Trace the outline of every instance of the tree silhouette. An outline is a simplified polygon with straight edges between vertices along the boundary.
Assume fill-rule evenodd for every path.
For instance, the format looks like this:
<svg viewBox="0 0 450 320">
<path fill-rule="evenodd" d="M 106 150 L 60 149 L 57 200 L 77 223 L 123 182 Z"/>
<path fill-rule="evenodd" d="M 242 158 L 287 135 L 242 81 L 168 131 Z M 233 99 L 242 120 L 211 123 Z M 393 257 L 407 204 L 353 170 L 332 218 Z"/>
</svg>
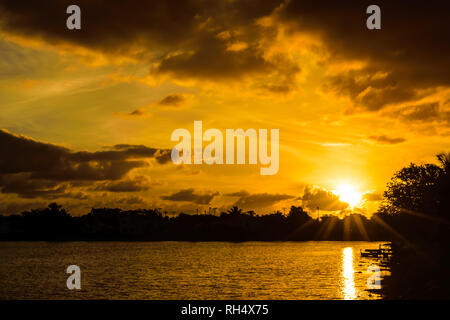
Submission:
<svg viewBox="0 0 450 320">
<path fill-rule="evenodd" d="M 256 216 L 256 212 L 254 210 L 250 210 L 246 212 L 246 214 L 252 217 L 255 217 Z"/>
<path fill-rule="evenodd" d="M 303 208 L 299 206 L 291 206 L 288 216 L 289 217 L 293 218 L 296 217 L 303 217 L 308 214 L 303 210 Z"/>
<path fill-rule="evenodd" d="M 22 215 L 26 217 L 38 217 L 55 218 L 53 219 L 62 218 L 67 218 L 71 216 L 66 212 L 66 210 L 62 208 L 62 205 L 58 205 L 57 203 L 50 203 L 47 208 L 41 209 L 34 209 L 30 211 L 28 211 L 22 212 Z"/>
<path fill-rule="evenodd" d="M 242 214 L 242 209 L 240 209 L 236 206 L 234 206 L 228 210 L 227 213 L 231 215 L 238 215 Z"/>
<path fill-rule="evenodd" d="M 450 153 L 441 153 L 436 155 L 439 165 L 431 164 L 416 165 L 412 164 L 395 173 L 384 194 L 385 199 L 378 213 L 373 216 L 372 220 L 379 223 L 372 231 L 386 238 L 391 236 L 395 246 L 395 259 L 396 263 L 391 265 L 391 276 L 388 280 L 389 295 L 396 298 L 404 296 L 404 288 L 409 286 L 409 295 L 414 298 L 430 299 L 434 298 L 450 297 L 450 278 L 447 271 L 450 266 L 450 259 L 448 255 L 450 248 Z M 383 234 L 383 230 L 389 231 Z"/>
<path fill-rule="evenodd" d="M 411 214 L 448 219 L 449 200 L 450 188 L 450 153 L 439 153 L 436 157 L 440 165 L 430 164 L 417 165 L 412 163 L 408 166 L 395 173 L 388 185 L 384 195 L 384 201 L 379 211 L 383 214 L 397 214 L 404 213 Z"/>
<path fill-rule="evenodd" d="M 395 173 L 392 179 L 388 184 L 387 189 L 384 193 L 385 200 L 381 210 L 391 214 L 397 214 L 403 211 L 412 211 L 419 212 L 423 214 L 436 214 L 438 210 L 438 205 L 440 201 L 438 191 L 440 180 L 443 175 L 443 169 L 437 165 L 431 164 L 417 165 L 412 163 L 408 166 Z"/>
<path fill-rule="evenodd" d="M 440 205 L 441 218 L 449 220 L 446 214 L 450 212 L 450 152 L 448 153 L 441 153 L 437 155 L 437 158 L 440 163 L 443 170 L 444 171 L 440 181 L 438 193 L 441 200 Z"/>
<path fill-rule="evenodd" d="M 450 152 L 446 153 L 440 153 L 436 156 L 442 167 L 446 175 L 450 174 Z"/>
</svg>

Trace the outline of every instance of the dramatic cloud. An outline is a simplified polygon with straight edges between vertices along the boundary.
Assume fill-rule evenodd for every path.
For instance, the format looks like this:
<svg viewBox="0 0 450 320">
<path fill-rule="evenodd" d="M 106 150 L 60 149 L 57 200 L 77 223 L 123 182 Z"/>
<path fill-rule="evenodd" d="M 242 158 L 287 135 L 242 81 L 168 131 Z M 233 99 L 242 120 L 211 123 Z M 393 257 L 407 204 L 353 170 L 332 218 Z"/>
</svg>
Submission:
<svg viewBox="0 0 450 320">
<path fill-rule="evenodd" d="M 323 189 L 307 187 L 304 192 L 303 196 L 299 198 L 301 199 L 306 207 L 312 210 L 317 210 L 318 206 L 320 210 L 329 211 L 336 211 L 343 210 L 349 207 L 349 204 L 339 200 L 339 196 L 336 195 L 330 191 L 324 190 Z"/>
<path fill-rule="evenodd" d="M 39 197 L 47 199 L 54 199 L 62 197 L 83 200 L 88 199 L 88 195 L 86 193 L 79 191 L 73 191 L 72 184 L 68 183 L 63 183 L 42 179 L 32 179 L 30 173 L 20 173 L 18 174 L 11 174 L 0 176 L 0 184 L 1 192 L 5 194 L 16 194 L 22 198 L 35 198 Z"/>
<path fill-rule="evenodd" d="M 165 152 L 168 150 L 162 150 L 148 147 L 141 145 L 118 144 L 112 147 L 111 150 L 91 152 L 77 152 L 71 154 L 71 158 L 78 162 L 93 161 L 107 161 L 122 160 L 130 158 L 148 158 L 165 159 Z M 166 160 L 160 160 L 164 163 Z"/>
<path fill-rule="evenodd" d="M 122 198 L 117 201 L 119 204 L 126 205 L 142 205 L 146 204 L 145 200 L 142 197 L 138 196 L 131 196 L 123 198 Z"/>
<path fill-rule="evenodd" d="M 62 182 L 119 180 L 126 176 L 132 169 L 149 166 L 145 159 L 154 158 L 160 164 L 168 162 L 168 151 L 137 145 L 114 145 L 111 150 L 92 152 L 75 152 L 63 147 L 48 143 L 39 142 L 24 136 L 15 135 L 0 129 L 0 151 L 2 155 L 0 159 L 0 185 L 3 193 L 15 193 L 24 197 L 29 197 L 45 196 L 50 197 L 66 193 L 69 188 Z M 119 182 L 114 185 L 109 185 L 110 188 L 124 188 L 131 186 L 126 182 Z"/>
<path fill-rule="evenodd" d="M 181 190 L 170 195 L 165 196 L 161 196 L 161 199 L 166 200 L 174 201 L 178 202 L 183 201 L 188 202 L 192 202 L 198 204 L 210 204 L 210 203 L 215 196 L 219 195 L 218 191 L 214 193 L 211 192 L 203 194 L 196 194 L 194 188 L 190 188 L 188 189 Z"/>
<path fill-rule="evenodd" d="M 26 173 L 19 174 L 0 176 L 0 185 L 2 188 L 1 192 L 6 194 L 10 193 L 14 193 L 24 198 L 33 198 L 41 196 L 47 198 L 53 198 L 57 196 L 60 196 L 66 192 L 67 186 L 63 184 L 60 186 L 58 182 L 43 180 L 34 180 L 30 179 L 30 175 Z"/>
<path fill-rule="evenodd" d="M 62 159 L 66 157 L 69 153 L 69 150 L 63 147 L 45 143 L 38 142 L 22 136 L 15 135 L 3 130 L 0 130 L 0 149 L 1 153 L 0 162 L 0 174 L 27 172 L 49 171 L 53 168 L 62 166 Z"/>
<path fill-rule="evenodd" d="M 77 32 L 72 32 L 66 28 L 66 8 L 73 2 L 67 1 L 46 1 L 39 4 L 6 0 L 1 0 L 0 5 L 2 9 L 1 19 L 3 29 L 21 34 L 47 38 L 52 42 L 70 42 L 79 44 L 87 47 L 116 52 L 128 50 L 134 44 L 142 43 L 147 46 L 158 45 L 168 47 L 181 42 L 188 36 L 193 34 L 204 11 L 208 9 L 208 1 L 187 0 L 151 1 L 144 2 L 135 0 L 128 1 L 125 7 L 121 1 L 97 1 L 81 0 L 76 2 L 82 12 L 82 28 Z"/>
<path fill-rule="evenodd" d="M 96 186 L 95 190 L 99 191 L 120 192 L 134 192 L 145 191 L 150 188 L 150 183 L 149 179 L 143 176 L 140 176 L 133 179 L 127 179 L 119 181 L 104 182 Z"/>
<path fill-rule="evenodd" d="M 263 74 L 277 71 L 277 65 L 266 60 L 258 43 L 256 19 L 269 15 L 281 2 L 277 1 L 217 1 L 195 0 L 166 0 L 144 2 L 135 0 L 128 1 L 125 7 L 121 1 L 95 1 L 81 0 L 76 3 L 82 9 L 82 28 L 75 33 L 65 28 L 66 9 L 71 3 L 67 1 L 48 1 L 37 5 L 32 3 L 1 0 L 0 5 L 2 12 L 0 19 L 2 29 L 8 33 L 43 39 L 49 43 L 59 45 L 68 43 L 109 54 L 130 56 L 134 59 L 147 60 L 155 66 L 155 71 L 159 73 L 168 73 L 178 77 L 188 77 L 204 79 L 228 79 L 256 73 Z M 239 30 L 238 37 L 227 29 Z M 225 34 L 229 36 L 218 36 Z"/>
<path fill-rule="evenodd" d="M 372 201 L 381 201 L 383 199 L 383 195 L 379 193 L 373 192 L 370 192 L 363 194 L 362 198 L 363 200 Z"/>
<path fill-rule="evenodd" d="M 267 55 L 270 44 L 276 47 L 277 33 L 282 28 L 285 35 L 306 34 L 319 38 L 326 49 L 325 62 L 329 64 L 349 62 L 349 68 L 330 76 L 328 88 L 350 97 L 356 107 L 372 111 L 381 109 L 387 105 L 414 100 L 429 91 L 434 91 L 450 85 L 449 68 L 450 44 L 445 40 L 450 29 L 450 21 L 447 16 L 450 5 L 448 1 L 439 0 L 430 5 L 417 1 L 378 1 L 382 14 L 382 30 L 368 30 L 365 26 L 367 2 L 356 4 L 350 1 L 288 0 L 251 1 L 163 0 L 145 2 L 134 0 L 128 1 L 125 7 L 121 1 L 95 1 L 81 0 L 76 3 L 82 8 L 82 28 L 76 32 L 65 29 L 65 10 L 71 1 L 46 1 L 38 4 L 28 1 L 0 0 L 2 30 L 8 33 L 41 39 L 55 45 L 68 43 L 109 54 L 130 56 L 141 61 L 148 61 L 155 73 L 167 73 L 179 78 L 192 78 L 216 80 L 241 78 L 247 75 L 267 75 L 279 73 L 276 83 L 266 83 L 261 87 L 273 92 L 284 93 L 293 89 L 293 77 L 301 70 L 286 54 Z M 350 66 L 353 61 L 363 62 L 357 69 Z"/>
<path fill-rule="evenodd" d="M 424 93 L 420 93 L 416 87 L 411 84 L 400 83 L 398 78 L 391 74 L 388 75 L 384 74 L 381 77 L 376 70 L 370 69 L 356 70 L 352 70 L 328 77 L 328 82 L 324 87 L 334 92 L 338 95 L 348 96 L 353 102 L 355 109 L 362 109 L 370 111 L 377 111 L 389 104 L 395 104 L 407 101 L 411 101 L 423 97 Z"/>
<path fill-rule="evenodd" d="M 450 124 L 450 112 L 442 109 L 439 102 L 433 102 L 427 103 L 407 106 L 403 108 L 399 111 L 393 114 L 397 117 L 406 122 L 434 122 L 446 124 Z"/>
<path fill-rule="evenodd" d="M 277 22 L 288 26 L 292 32 L 314 34 L 321 38 L 328 51 L 329 63 L 349 61 L 349 67 L 354 60 L 363 62 L 362 66 L 351 71 L 347 70 L 331 78 L 330 83 L 337 91 L 350 97 L 356 106 L 369 110 L 378 110 L 389 104 L 413 100 L 423 94 L 425 89 L 436 90 L 442 86 L 448 87 L 450 83 L 450 76 L 447 71 L 450 67 L 450 43 L 446 40 L 450 26 L 448 15 L 450 5 L 448 1 L 434 1 L 431 6 L 419 1 L 380 1 L 376 3 L 381 9 L 381 30 L 368 30 L 365 25 L 365 11 L 370 2 L 355 3 L 351 1 L 301 1 L 292 0 L 285 3 L 277 12 Z"/>
<path fill-rule="evenodd" d="M 371 140 L 384 144 L 396 144 L 401 143 L 406 141 L 406 139 L 399 137 L 390 137 L 386 135 L 381 135 L 377 136 L 369 136 L 368 138 Z"/>
<path fill-rule="evenodd" d="M 170 106 L 178 106 L 185 102 L 186 99 L 183 95 L 179 94 L 172 94 L 168 95 L 158 102 L 159 105 Z"/>
<path fill-rule="evenodd" d="M 162 99 L 156 102 L 146 106 L 141 107 L 131 112 L 126 114 L 126 116 L 137 117 L 142 117 L 147 116 L 151 114 L 149 111 L 156 106 L 171 107 L 179 107 L 186 103 L 187 99 L 186 95 L 180 94 L 169 94 Z M 123 115 L 120 112 L 119 115 Z"/>
<path fill-rule="evenodd" d="M 257 208 L 270 207 L 281 201 L 285 200 L 294 199 L 295 197 L 291 195 L 283 194 L 268 194 L 270 193 L 251 194 L 246 191 L 240 191 L 240 192 L 225 194 L 226 196 L 239 197 L 239 199 L 233 205 L 243 208 Z"/>
<path fill-rule="evenodd" d="M 145 115 L 145 111 L 141 109 L 137 109 L 127 114 L 130 116 L 141 116 Z"/>
<path fill-rule="evenodd" d="M 420 104 L 422 105 L 409 106 L 404 109 L 402 114 L 402 118 L 406 120 L 417 121 L 425 121 L 437 119 L 439 116 L 439 102 L 432 102 L 434 103 Z"/>
<path fill-rule="evenodd" d="M 219 80 L 223 79 L 239 77 L 244 74 L 266 73 L 276 71 L 276 65 L 264 59 L 263 52 L 255 46 L 244 49 L 240 51 L 233 51 L 227 50 L 227 45 L 225 41 L 216 37 L 212 34 L 202 39 L 199 48 L 196 52 L 189 51 L 175 55 L 169 55 L 162 60 L 158 68 L 159 72 L 173 74 L 180 77 L 193 77 Z"/>
</svg>

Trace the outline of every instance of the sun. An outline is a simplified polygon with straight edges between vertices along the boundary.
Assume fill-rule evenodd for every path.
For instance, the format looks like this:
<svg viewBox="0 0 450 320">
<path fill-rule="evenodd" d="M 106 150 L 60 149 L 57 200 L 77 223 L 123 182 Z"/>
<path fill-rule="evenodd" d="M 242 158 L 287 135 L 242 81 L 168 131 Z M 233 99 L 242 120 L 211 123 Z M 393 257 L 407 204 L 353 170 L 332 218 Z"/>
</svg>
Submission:
<svg viewBox="0 0 450 320">
<path fill-rule="evenodd" d="M 340 184 L 334 193 L 339 196 L 339 199 L 344 202 L 348 203 L 352 208 L 359 204 L 360 203 L 362 199 L 362 195 L 360 192 L 356 191 L 354 187 L 350 184 Z"/>
</svg>

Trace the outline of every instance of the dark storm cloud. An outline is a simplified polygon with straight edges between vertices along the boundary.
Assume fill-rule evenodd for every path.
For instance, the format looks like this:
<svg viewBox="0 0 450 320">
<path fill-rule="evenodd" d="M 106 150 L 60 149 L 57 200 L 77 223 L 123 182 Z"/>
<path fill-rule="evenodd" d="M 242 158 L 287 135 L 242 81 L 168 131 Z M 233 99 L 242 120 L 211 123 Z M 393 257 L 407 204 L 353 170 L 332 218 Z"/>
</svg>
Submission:
<svg viewBox="0 0 450 320">
<path fill-rule="evenodd" d="M 435 119 L 439 117 L 439 102 L 432 102 L 434 103 L 429 103 L 412 106 L 408 106 L 403 109 L 402 116 L 405 120 L 418 121 L 424 121 L 431 120 Z"/>
<path fill-rule="evenodd" d="M 179 94 L 169 94 L 158 102 L 159 105 L 170 106 L 178 106 L 183 103 L 184 103 L 186 99 L 183 95 Z"/>
<path fill-rule="evenodd" d="M 129 46 L 141 42 L 148 46 L 155 45 L 169 46 L 184 41 L 187 35 L 191 34 L 198 23 L 198 19 L 208 8 L 208 1 L 196 0 L 141 1 L 135 0 L 130 0 L 125 3 L 118 0 L 101 1 L 81 0 L 75 2 L 81 9 L 82 22 L 81 30 L 74 32 L 66 28 L 66 8 L 74 2 L 65 0 L 28 1 L 1 0 L 0 5 L 3 10 L 1 16 L 3 29 L 25 35 L 29 35 L 47 38 L 49 42 L 70 42 L 79 44 L 87 47 L 116 52 L 127 51 Z"/>
<path fill-rule="evenodd" d="M 165 200 L 176 201 L 176 202 L 181 201 L 192 202 L 198 204 L 210 204 L 210 203 L 215 196 L 219 195 L 218 191 L 214 193 L 210 192 L 203 194 L 197 194 L 193 188 L 188 188 L 190 189 L 184 189 L 167 196 L 161 196 L 161 199 Z"/>
<path fill-rule="evenodd" d="M 406 139 L 401 137 L 390 137 L 386 135 L 380 135 L 378 136 L 369 136 L 368 138 L 373 141 L 385 144 L 398 144 L 406 141 Z"/>
<path fill-rule="evenodd" d="M 134 157 L 138 158 L 143 157 L 153 157 L 157 153 L 158 149 L 153 148 L 149 148 L 145 146 L 141 145 L 136 145 L 120 144 L 112 147 L 111 150 L 91 152 L 78 152 L 70 154 L 72 159 L 78 162 L 89 161 L 111 161 Z"/>
<path fill-rule="evenodd" d="M 67 15 L 64 10 L 73 2 L 68 1 L 20 2 L 8 0 L 0 0 L 2 30 L 12 33 L 41 38 L 48 42 L 56 44 L 68 42 L 104 52 L 117 54 L 132 55 L 136 58 L 150 60 L 150 56 L 156 56 L 157 67 L 156 72 L 172 74 L 179 77 L 189 77 L 218 79 L 243 76 L 247 73 L 264 73 L 277 70 L 276 66 L 266 61 L 254 41 L 258 37 L 255 33 L 255 20 L 269 14 L 279 5 L 281 1 L 250 1 L 167 0 L 145 1 L 130 0 L 125 4 L 121 1 L 92 1 L 84 0 L 76 1 L 82 12 L 82 29 L 74 32 L 65 27 Z M 233 51 L 227 50 L 227 46 L 232 37 L 228 39 L 218 38 L 216 35 L 231 28 L 245 30 L 244 35 L 252 42 L 245 50 Z"/>
<path fill-rule="evenodd" d="M 55 167 L 45 171 L 33 171 L 30 178 L 37 179 L 46 179 L 58 181 L 87 180 L 91 181 L 106 180 L 115 180 L 120 179 L 126 175 L 127 173 L 136 168 L 140 168 L 148 166 L 147 161 L 132 161 L 124 159 L 122 160 L 106 160 L 90 162 L 82 162 L 64 161 L 62 167 Z"/>
<path fill-rule="evenodd" d="M 39 142 L 22 136 L 18 136 L 2 130 L 0 130 L 0 148 L 2 156 L 0 160 L 0 174 L 31 173 L 30 177 L 36 179 L 44 179 L 60 181 L 79 180 L 112 180 L 119 179 L 131 170 L 135 168 L 142 167 L 148 164 L 144 161 L 128 160 L 131 158 L 142 158 L 153 157 L 157 150 L 152 148 L 146 148 L 142 146 L 115 147 L 115 150 L 94 152 L 79 152 L 73 153 L 69 149 L 52 144 Z"/>
<path fill-rule="evenodd" d="M 112 147 L 111 146 L 111 150 L 91 152 L 77 152 L 71 154 L 70 158 L 78 162 L 95 161 L 119 161 L 127 159 L 146 158 L 154 158 L 161 164 L 167 163 L 170 159 L 167 156 L 168 153 L 170 156 L 170 150 L 153 148 L 142 145 L 119 144 Z"/>
<path fill-rule="evenodd" d="M 164 149 L 160 149 L 156 152 L 155 157 L 155 158 L 159 164 L 165 164 L 171 161 L 172 161 L 171 156 L 171 150 Z"/>
<path fill-rule="evenodd" d="M 127 179 L 119 181 L 104 182 L 96 186 L 95 190 L 99 191 L 120 192 L 132 192 L 145 191 L 150 188 L 150 181 L 145 177 L 141 176 L 133 179 Z"/>
<path fill-rule="evenodd" d="M 179 107 L 186 103 L 187 98 L 184 95 L 180 94 L 170 94 L 161 99 L 154 104 L 159 105 L 165 107 Z M 128 116 L 139 117 L 148 115 L 147 109 L 150 108 L 147 106 L 145 107 L 141 107 L 127 114 Z"/>
<path fill-rule="evenodd" d="M 51 144 L 39 142 L 34 140 L 12 134 L 4 130 L 0 130 L 0 174 L 41 171 L 46 171 L 62 165 L 62 159 L 66 157 L 69 153 L 69 149 Z"/>
<path fill-rule="evenodd" d="M 142 116 L 146 113 L 144 111 L 140 109 L 137 109 L 127 114 L 130 116 Z"/>
<path fill-rule="evenodd" d="M 76 2 L 82 10 L 82 29 L 75 31 L 68 30 L 65 26 L 67 15 L 64 9 L 73 2 L 56 0 L 34 1 L 0 0 L 0 23 L 3 31 L 42 39 L 53 44 L 70 43 L 112 54 L 129 55 L 152 64 L 156 73 L 166 73 L 179 77 L 219 80 L 224 79 L 238 79 L 244 76 L 258 74 L 264 75 L 277 74 L 280 79 L 275 83 L 268 83 L 260 87 L 272 92 L 285 93 L 294 88 L 292 81 L 293 76 L 301 70 L 285 56 L 280 59 L 267 59 L 261 39 L 275 39 L 277 26 L 283 26 L 287 35 L 299 32 L 320 36 L 327 49 L 328 62 L 366 61 L 365 65 L 356 71 L 346 71 L 331 76 L 326 86 L 330 89 L 349 97 L 357 108 L 372 111 L 380 110 L 390 104 L 396 104 L 416 100 L 427 92 L 450 86 L 450 43 L 447 39 L 450 26 L 448 16 L 450 2 L 441 0 L 430 2 L 401 0 L 397 1 L 380 0 L 376 3 L 381 9 L 381 30 L 368 30 L 365 24 L 367 16 L 366 8 L 373 3 L 369 1 L 278 0 L 266 1 L 243 0 L 239 1 L 178 0 L 138 1 L 100 0 L 96 1 L 82 0 Z M 264 27 L 255 23 L 259 18 L 273 17 L 273 25 Z M 230 50 L 230 45 L 239 42 L 246 45 L 238 50 Z M 283 75 L 288 75 L 286 80 L 282 80 Z"/>
<path fill-rule="evenodd" d="M 308 208 L 315 211 L 318 207 L 322 210 L 327 211 L 336 211 L 343 210 L 349 207 L 348 203 L 343 202 L 339 200 L 339 196 L 336 195 L 330 191 L 325 190 L 321 189 L 315 189 L 308 187 L 304 190 L 304 195 L 298 199 L 303 201 L 304 205 Z"/>
<path fill-rule="evenodd" d="M 54 199 L 62 197 L 82 200 L 89 199 L 86 193 L 79 191 L 72 191 L 71 185 L 67 183 L 62 183 L 54 181 L 42 179 L 32 179 L 30 173 L 20 173 L 18 174 L 11 174 L 3 176 L 0 176 L 0 184 L 1 192 L 5 194 L 17 194 L 20 198 L 30 199 L 39 197 L 49 199 Z"/>
<path fill-rule="evenodd" d="M 132 196 L 128 197 L 122 198 L 117 201 L 119 204 L 134 205 L 141 205 L 145 204 L 145 200 L 142 197 L 138 196 Z"/>
<path fill-rule="evenodd" d="M 118 180 L 124 178 L 132 169 L 148 166 L 146 158 L 154 158 L 159 164 L 167 163 L 167 150 L 161 150 L 138 145 L 114 145 L 111 150 L 92 152 L 73 152 L 67 148 L 48 143 L 39 142 L 23 136 L 16 135 L 0 129 L 0 187 L 3 193 L 15 193 L 23 197 L 51 196 L 59 194 L 66 194 L 70 188 L 63 182 L 68 182 Z M 125 185 L 115 185 L 116 188 L 125 188 Z"/>
<path fill-rule="evenodd" d="M 450 20 L 448 16 L 450 5 L 448 1 L 425 2 L 421 1 L 377 1 L 376 3 L 381 9 L 381 30 L 368 30 L 365 25 L 366 17 L 366 8 L 373 3 L 369 1 L 305 1 L 291 0 L 278 11 L 278 22 L 290 24 L 291 30 L 317 34 L 323 39 L 334 61 L 359 60 L 367 61 L 368 65 L 358 72 L 346 73 L 331 79 L 330 85 L 350 97 L 357 106 L 370 110 L 377 110 L 391 103 L 414 100 L 422 89 L 433 89 L 437 86 L 450 86 L 450 43 L 447 39 L 450 28 Z M 373 77 L 377 72 L 388 74 L 384 77 Z"/>
<path fill-rule="evenodd" d="M 327 90 L 333 91 L 339 95 L 348 96 L 352 101 L 354 105 L 357 109 L 363 109 L 369 111 L 377 111 L 389 104 L 394 104 L 417 99 L 424 96 L 424 92 L 417 92 L 418 87 L 408 79 L 403 81 L 398 78 L 398 74 L 392 73 L 379 75 L 376 70 L 369 68 L 365 68 L 357 71 L 351 70 L 328 78 L 327 83 L 323 86 Z"/>
<path fill-rule="evenodd" d="M 2 193 L 13 193 L 17 194 L 21 197 L 26 198 L 35 198 L 40 196 L 44 196 L 47 198 L 51 198 L 57 195 L 63 194 L 66 190 L 67 186 L 63 185 L 59 185 L 59 183 L 54 181 L 42 180 L 36 180 L 30 179 L 30 174 L 26 173 L 19 173 L 21 174 L 8 175 L 0 177 L 0 186 L 2 189 Z"/>
<path fill-rule="evenodd" d="M 403 106 L 394 110 L 389 110 L 384 114 L 392 118 L 396 118 L 400 120 L 404 123 L 408 125 L 422 124 L 426 123 L 430 124 L 431 123 L 436 126 L 441 126 L 445 128 L 450 124 L 450 111 L 448 108 L 448 102 L 442 103 L 439 101 L 434 101 L 430 102 L 408 105 Z"/>
<path fill-rule="evenodd" d="M 294 196 L 285 194 L 275 194 L 263 193 L 251 194 L 246 191 L 242 191 L 238 192 L 226 194 L 226 196 L 239 197 L 239 199 L 233 205 L 244 208 L 254 208 L 269 207 L 281 201 L 295 198 Z"/>
<path fill-rule="evenodd" d="M 130 0 L 125 3 L 120 0 L 79 0 L 75 3 L 81 8 L 82 20 L 81 30 L 74 32 L 66 28 L 66 8 L 75 2 L 67 0 L 49 0 L 36 2 L 30 1 L 0 0 L 0 6 L 3 10 L 0 16 L 2 21 L 3 29 L 25 35 L 48 37 L 50 42 L 72 42 L 88 47 L 119 52 L 128 50 L 131 45 L 138 44 L 151 48 L 155 45 L 168 49 L 179 48 L 202 34 L 202 30 L 217 31 L 221 29 L 247 26 L 259 18 L 269 14 L 283 1 L 277 0 L 256 1 L 252 0 L 228 1 L 192 0 L 154 0 L 150 1 Z"/>
<path fill-rule="evenodd" d="M 406 122 L 425 122 L 436 121 L 437 123 L 450 124 L 450 111 L 446 111 L 441 108 L 439 102 L 431 102 L 417 105 L 407 106 L 402 109 L 395 115 Z"/>
<path fill-rule="evenodd" d="M 244 74 L 251 74 L 272 72 L 276 70 L 276 65 L 263 59 L 263 52 L 254 45 L 242 50 L 236 51 L 227 50 L 227 44 L 226 40 L 220 39 L 213 34 L 209 34 L 203 38 L 198 39 L 198 49 L 194 51 L 188 51 L 175 55 L 171 55 L 163 58 L 159 66 L 158 70 L 163 73 L 169 73 L 174 74 L 180 77 L 191 77 L 213 79 L 223 79 L 239 77 Z"/>
</svg>

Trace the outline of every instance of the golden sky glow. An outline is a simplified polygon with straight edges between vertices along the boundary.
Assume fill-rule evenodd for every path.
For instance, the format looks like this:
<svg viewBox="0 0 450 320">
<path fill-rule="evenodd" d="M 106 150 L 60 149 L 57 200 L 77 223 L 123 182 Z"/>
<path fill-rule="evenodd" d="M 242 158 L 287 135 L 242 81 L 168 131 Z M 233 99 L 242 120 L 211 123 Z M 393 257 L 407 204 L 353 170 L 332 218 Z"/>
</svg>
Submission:
<svg viewBox="0 0 450 320">
<path fill-rule="evenodd" d="M 449 49 L 428 39 L 426 32 L 433 29 L 433 22 L 428 18 L 400 28 L 387 14 L 383 31 L 372 33 L 365 29 L 364 12 L 358 8 L 321 6 L 304 8 L 295 1 L 266 1 L 256 7 L 249 2 L 217 1 L 222 7 L 197 1 L 186 1 L 145 4 L 133 1 L 123 10 L 116 4 L 104 3 L 105 11 L 82 0 L 79 4 L 86 19 L 78 35 L 66 30 L 64 4 L 37 9 L 25 4 L 19 5 L 11 1 L 0 1 L 0 89 L 2 142 L 13 139 L 19 145 L 26 137 L 64 147 L 71 153 L 105 151 L 116 145 L 141 145 L 163 151 L 176 145 L 169 139 L 173 130 L 184 127 L 192 132 L 194 120 L 202 120 L 204 129 L 275 128 L 280 130 L 280 169 L 275 176 L 261 176 L 257 165 L 190 165 L 176 166 L 169 162 L 161 164 L 157 155 L 137 159 L 145 162 L 110 178 L 54 178 L 47 174 L 33 180 L 27 174 L 42 171 L 35 168 L 0 172 L 2 212 L 8 213 L 57 200 L 76 212 L 82 212 L 94 206 L 143 207 L 162 207 L 170 212 L 182 210 L 191 213 L 211 207 L 225 208 L 235 204 L 261 213 L 296 205 L 312 208 L 316 205 L 331 212 L 343 212 L 354 209 L 368 215 L 376 209 L 385 186 L 394 172 L 410 162 L 432 161 L 436 153 L 450 148 L 450 82 L 448 76 L 448 51 L 433 57 L 430 53 Z M 401 31 L 413 34 L 419 28 L 424 34 L 427 51 L 415 46 L 414 38 L 401 36 Z M 396 5 L 384 8 L 398 14 L 399 26 L 405 21 Z M 130 150 L 125 160 L 136 160 Z M 2 145 L 2 152 L 16 152 L 14 148 L 6 150 Z"/>
</svg>

